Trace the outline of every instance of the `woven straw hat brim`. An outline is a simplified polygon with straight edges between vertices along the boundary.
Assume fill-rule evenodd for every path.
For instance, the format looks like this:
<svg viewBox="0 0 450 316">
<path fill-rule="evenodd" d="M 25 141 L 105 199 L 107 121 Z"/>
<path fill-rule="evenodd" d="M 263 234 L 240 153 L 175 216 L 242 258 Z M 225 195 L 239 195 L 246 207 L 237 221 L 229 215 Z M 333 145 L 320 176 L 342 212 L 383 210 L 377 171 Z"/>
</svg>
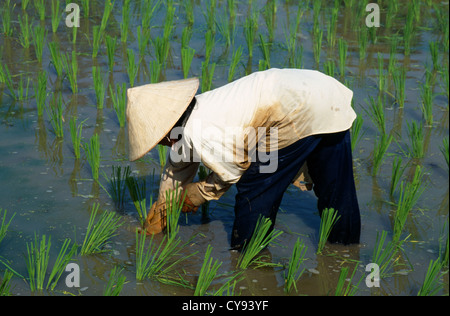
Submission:
<svg viewBox="0 0 450 316">
<path fill-rule="evenodd" d="M 141 158 L 158 144 L 170 131 L 185 111 L 196 94 L 199 86 L 199 82 L 198 78 L 188 78 L 190 79 L 177 80 L 145 85 L 128 89 L 127 94 L 128 99 L 127 104 L 127 118 L 129 142 L 129 160 L 134 161 Z"/>
</svg>

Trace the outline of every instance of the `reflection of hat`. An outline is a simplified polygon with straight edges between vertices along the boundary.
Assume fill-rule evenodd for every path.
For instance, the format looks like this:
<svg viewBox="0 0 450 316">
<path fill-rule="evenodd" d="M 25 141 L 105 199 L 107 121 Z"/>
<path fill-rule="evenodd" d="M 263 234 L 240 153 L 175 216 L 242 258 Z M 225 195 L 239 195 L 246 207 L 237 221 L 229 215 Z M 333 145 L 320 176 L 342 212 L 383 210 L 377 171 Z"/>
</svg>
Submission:
<svg viewBox="0 0 450 316">
<path fill-rule="evenodd" d="M 129 160 L 134 161 L 142 157 L 159 143 L 171 130 L 187 108 L 197 92 L 199 84 L 198 78 L 192 78 L 180 80 L 170 81 L 146 85 L 128 89 L 127 94 L 128 99 L 127 108 L 127 117 L 129 141 Z"/>
</svg>

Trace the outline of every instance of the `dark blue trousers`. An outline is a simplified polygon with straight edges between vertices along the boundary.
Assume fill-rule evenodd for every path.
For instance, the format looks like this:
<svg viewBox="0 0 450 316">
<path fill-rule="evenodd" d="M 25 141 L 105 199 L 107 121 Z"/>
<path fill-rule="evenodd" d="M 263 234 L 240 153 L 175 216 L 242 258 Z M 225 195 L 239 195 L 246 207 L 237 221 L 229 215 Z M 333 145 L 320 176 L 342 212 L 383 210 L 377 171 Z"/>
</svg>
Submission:
<svg viewBox="0 0 450 316">
<path fill-rule="evenodd" d="M 328 242 L 347 244 L 359 243 L 361 225 L 360 220 L 360 215 L 353 174 L 352 155 L 349 130 L 341 133 L 317 135 L 304 138 L 289 146 L 278 151 L 278 167 L 274 173 L 260 173 L 260 166 L 266 164 L 267 166 L 270 162 L 263 163 L 258 160 L 251 162 L 250 166 L 235 186 L 238 192 L 235 198 L 235 219 L 231 239 L 231 248 L 241 248 L 252 235 L 258 219 L 261 215 L 270 218 L 272 222 L 272 230 L 275 223 L 277 213 L 284 193 L 294 179 L 302 165 L 307 162 L 308 170 L 314 184 L 313 190 L 318 200 L 318 208 L 320 216 L 325 208 L 333 208 L 338 211 L 340 218 L 334 227 L 329 237 Z"/>
</svg>

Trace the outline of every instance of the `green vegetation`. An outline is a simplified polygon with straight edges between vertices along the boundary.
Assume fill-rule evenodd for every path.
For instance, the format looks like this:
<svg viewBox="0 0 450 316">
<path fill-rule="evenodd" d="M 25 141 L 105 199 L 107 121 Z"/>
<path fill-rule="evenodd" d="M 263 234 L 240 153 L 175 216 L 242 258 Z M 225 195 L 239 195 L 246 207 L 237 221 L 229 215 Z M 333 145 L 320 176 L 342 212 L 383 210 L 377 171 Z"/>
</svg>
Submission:
<svg viewBox="0 0 450 316">
<path fill-rule="evenodd" d="M 258 262 L 261 256 L 257 257 L 261 251 L 278 238 L 282 233 L 282 231 L 272 229 L 272 223 L 270 219 L 264 217 L 260 217 L 256 225 L 253 233 L 250 239 L 246 243 L 243 247 L 243 249 L 238 259 L 237 266 L 242 269 L 248 268 L 252 263 L 256 263 L 261 264 L 261 262 Z"/>
<path fill-rule="evenodd" d="M 316 253 L 320 255 L 323 251 L 328 240 L 328 238 L 334 226 L 339 219 L 338 212 L 332 208 L 327 208 L 322 211 L 321 218 L 321 220 L 319 232 L 319 236 L 318 247 Z"/>
<path fill-rule="evenodd" d="M 80 252 L 81 255 L 88 255 L 97 253 L 101 253 L 109 251 L 109 249 L 103 249 L 110 241 L 110 239 L 117 235 L 117 231 L 123 223 L 120 217 L 112 212 L 104 211 L 98 216 L 99 204 L 95 202 L 92 208 L 86 233 Z M 97 221 L 97 214 L 99 219 Z"/>
</svg>

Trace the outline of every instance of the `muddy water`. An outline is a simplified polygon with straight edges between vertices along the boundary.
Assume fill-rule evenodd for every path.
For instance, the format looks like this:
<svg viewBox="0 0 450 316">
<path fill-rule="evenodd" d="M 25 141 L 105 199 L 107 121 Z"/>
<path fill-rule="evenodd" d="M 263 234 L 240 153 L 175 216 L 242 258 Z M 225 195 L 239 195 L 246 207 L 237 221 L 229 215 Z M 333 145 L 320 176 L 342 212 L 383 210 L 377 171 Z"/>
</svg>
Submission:
<svg viewBox="0 0 450 316">
<path fill-rule="evenodd" d="M 36 61 L 33 44 L 26 50 L 17 41 L 20 32 L 18 15 L 23 13 L 19 5 L 14 8 L 12 20 L 14 31 L 11 37 L 0 35 L 0 59 L 3 66 L 7 64 L 16 87 L 21 73 L 34 80 L 41 69 L 49 73 L 48 92 L 61 89 L 65 105 L 64 140 L 55 138 L 47 115 L 38 118 L 33 90 L 30 84 L 29 100 L 13 101 L 5 84 L 0 84 L 0 208 L 8 210 L 8 215 L 16 214 L 6 237 L 0 245 L 0 259 L 26 278 L 26 243 L 32 241 L 35 234 L 52 236 L 52 259 L 65 237 L 82 244 L 93 202 L 101 203 L 101 208 L 118 212 L 125 224 L 111 241 L 109 254 L 74 257 L 81 270 L 80 289 L 69 288 L 64 285 L 64 274 L 53 295 L 101 295 L 114 265 L 123 267 L 127 282 L 122 290 L 122 295 L 192 295 L 193 290 L 149 280 L 137 282 L 135 276 L 135 228 L 138 224 L 134 206 L 128 198 L 123 210 L 117 210 L 107 192 L 108 182 L 100 175 L 100 185 L 92 180 L 89 165 L 83 152 L 80 160 L 74 159 L 68 125 L 69 117 L 77 116 L 79 122 L 85 120 L 83 135 L 85 142 L 95 133 L 99 133 L 101 146 L 101 170 L 110 177 L 112 166 L 130 166 L 134 173 L 147 179 L 148 196 L 157 194 L 159 173 L 158 156 L 156 149 L 136 163 L 128 163 L 126 130 L 120 128 L 108 92 L 104 110 L 96 110 L 91 68 L 94 64 L 102 67 L 105 81 L 109 84 L 128 83 L 126 48 L 138 49 L 136 30 L 141 18 L 137 0 L 132 2 L 130 32 L 127 46 L 118 41 L 113 72 L 108 71 L 106 49 L 102 44 L 98 58 L 93 60 L 91 42 L 93 26 L 100 24 L 103 7 L 99 1 L 91 1 L 91 18 L 82 17 L 76 45 L 70 44 L 71 30 L 61 21 L 57 33 L 52 35 L 50 16 L 42 23 L 48 30 L 47 42 L 58 41 L 63 52 L 77 51 L 79 67 L 79 94 L 72 95 L 68 82 L 59 83 L 46 45 L 42 65 Z M 403 237 L 410 236 L 390 276 L 382 279 L 380 288 L 368 288 L 363 280 L 358 286 L 357 295 L 415 295 L 421 286 L 429 261 L 438 259 L 441 233 L 448 220 L 448 168 L 440 151 L 443 137 L 448 137 L 448 97 L 444 94 L 442 77 L 436 71 L 435 95 L 433 108 L 434 125 L 425 128 L 425 157 L 419 160 L 407 158 L 399 148 L 408 143 L 407 122 L 422 120 L 420 87 L 424 82 L 425 67 L 431 63 L 428 41 L 448 42 L 441 32 L 436 31 L 436 15 L 433 9 L 422 3 L 420 20 L 413 38 L 411 56 L 404 56 L 401 44 L 396 51 L 397 63 L 407 68 L 406 101 L 404 110 L 393 104 L 392 85 L 388 83 L 386 109 L 387 130 L 395 136 L 377 176 L 371 176 L 372 154 L 378 131 L 366 112 L 368 96 L 377 96 L 377 54 L 382 53 L 386 70 L 389 58 L 390 37 L 397 32 L 403 35 L 406 1 L 400 1 L 399 10 L 390 28 L 378 28 L 376 42 L 368 44 L 366 59 L 360 61 L 355 26 L 356 12 L 340 4 L 337 37 L 346 39 L 349 45 L 345 78 L 339 78 L 353 89 L 355 111 L 364 118 L 363 135 L 354 152 L 354 166 L 362 218 L 361 244 L 349 247 L 328 245 L 323 255 L 316 255 L 319 221 L 314 194 L 302 192 L 293 186 L 288 189 L 281 205 L 276 227 L 284 232 L 277 242 L 264 253 L 279 267 L 246 270 L 234 293 L 245 295 L 285 295 L 283 291 L 285 267 L 297 238 L 301 238 L 307 247 L 305 271 L 297 286 L 301 295 L 333 295 L 341 269 L 345 266 L 357 270 L 353 283 L 366 276 L 365 267 L 371 260 L 377 233 L 385 230 L 392 234 L 394 206 L 389 191 L 393 154 L 402 155 L 406 168 L 403 179 L 408 179 L 418 163 L 425 168 L 426 189 L 408 219 Z M 222 276 L 235 270 L 238 254 L 228 250 L 232 222 L 235 190 L 233 186 L 221 200 L 210 204 L 210 211 L 207 215 L 197 214 L 181 218 L 180 234 L 184 240 L 194 237 L 185 252 L 199 251 L 182 267 L 186 279 L 194 285 L 208 244 L 214 246 L 212 256 L 222 262 L 219 272 Z M 321 6 L 320 27 L 324 32 L 320 65 L 315 64 L 313 53 L 313 15 L 312 4 L 306 7 L 297 36 L 298 44 L 303 46 L 303 67 L 323 70 L 325 58 L 332 58 L 338 66 L 338 50 L 328 48 L 325 33 L 332 5 L 328 1 Z M 274 42 L 271 48 L 271 67 L 289 67 L 284 41 L 284 33 L 287 17 L 293 24 L 298 4 L 278 1 Z M 200 77 L 205 53 L 206 1 L 194 1 L 194 33 L 189 45 L 197 51 L 189 74 Z M 168 63 L 161 80 L 182 79 L 180 47 L 182 29 L 186 26 L 184 8 L 175 2 L 176 16 Z M 242 28 L 248 11 L 248 2 L 237 2 L 235 47 L 242 45 L 244 53 L 235 78 L 257 70 L 261 51 L 255 43 L 253 59 L 249 59 Z M 217 63 L 212 87 L 221 86 L 227 82 L 228 69 L 233 49 L 226 47 L 218 31 L 211 61 Z M 122 1 L 117 0 L 107 28 L 107 34 L 120 37 Z M 148 63 L 155 58 L 153 46 L 149 45 L 138 75 L 137 84 L 149 83 Z M 152 38 L 162 35 L 166 7 L 160 7 L 153 20 Z M 12 282 L 12 293 L 16 295 L 31 295 L 28 284 L 16 275 Z M 258 30 L 266 37 L 268 32 L 262 13 L 266 1 L 253 1 L 254 7 L 261 11 Z M 444 66 L 448 68 L 448 52 L 441 47 L 439 58 Z M 216 15 L 223 14 L 227 7 L 225 1 L 217 1 Z M 39 17 L 31 4 L 26 13 L 37 21 Z M 448 12 L 448 4 L 435 1 L 436 5 L 444 12 Z M 448 294 L 448 272 L 444 277 L 444 293 Z M 4 264 L 0 264 L 0 275 L 6 270 Z M 218 278 L 216 284 L 220 285 L 224 278 Z M 381 7 L 383 21 L 386 9 Z"/>
</svg>

